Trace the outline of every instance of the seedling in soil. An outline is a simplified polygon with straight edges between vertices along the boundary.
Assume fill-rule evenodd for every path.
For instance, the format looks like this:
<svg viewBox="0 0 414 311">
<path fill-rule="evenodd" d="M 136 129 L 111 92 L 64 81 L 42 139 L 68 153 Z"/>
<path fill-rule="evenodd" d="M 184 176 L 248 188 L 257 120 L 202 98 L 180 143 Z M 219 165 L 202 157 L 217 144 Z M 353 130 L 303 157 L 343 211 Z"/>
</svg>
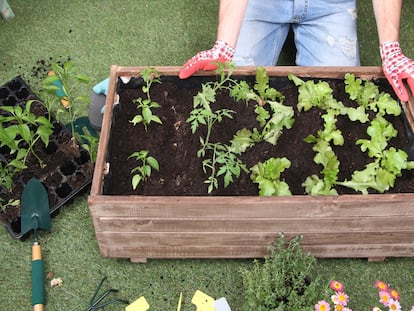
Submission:
<svg viewBox="0 0 414 311">
<path fill-rule="evenodd" d="M 402 174 L 402 169 L 414 169 L 414 162 L 409 161 L 406 152 L 402 150 L 397 150 L 393 147 L 387 149 L 389 141 L 398 134 L 392 124 L 386 119 L 386 115 L 398 116 L 401 112 L 401 106 L 386 93 L 380 93 L 378 87 L 370 81 L 363 82 L 352 74 L 346 74 L 345 79 L 345 90 L 348 94 L 350 99 L 356 101 L 358 108 L 346 107 L 341 103 L 335 100 L 332 95 L 333 91 L 327 82 L 316 83 L 310 80 L 305 82 L 292 75 L 288 76 L 299 88 L 299 94 L 298 109 L 307 111 L 313 107 L 319 108 L 327 112 L 322 116 L 325 122 L 324 130 L 319 130 L 317 136 L 309 135 L 304 141 L 316 144 L 313 148 L 317 153 L 314 159 L 315 163 L 320 164 L 324 167 L 322 171 L 323 179 L 315 175 L 309 176 L 303 184 L 307 193 L 324 195 L 337 194 L 333 186 L 338 185 L 344 186 L 366 194 L 370 188 L 382 193 L 394 186 L 396 178 Z M 370 139 L 359 139 L 355 142 L 360 146 L 362 152 L 366 152 L 374 161 L 366 165 L 365 169 L 353 172 L 351 180 L 337 181 L 337 175 L 339 171 L 339 162 L 330 144 L 343 145 L 343 137 L 341 131 L 336 128 L 336 116 L 346 114 L 351 121 L 358 121 L 362 123 L 371 122 L 367 128 L 367 133 Z M 371 121 L 368 117 L 367 110 L 376 113 Z"/>
<path fill-rule="evenodd" d="M 160 107 L 159 103 L 151 100 L 151 96 L 150 92 L 151 88 L 154 83 L 161 83 L 159 77 L 160 73 L 156 69 L 152 68 L 146 68 L 140 73 L 145 83 L 142 87 L 143 92 L 145 93 L 147 98 L 145 100 L 141 97 L 137 98 L 132 102 L 137 103 L 137 109 L 140 110 L 140 114 L 135 115 L 130 122 L 135 126 L 137 124 L 142 123 L 147 131 L 148 125 L 152 122 L 162 124 L 161 120 L 158 116 L 153 113 L 153 109 Z"/>
<path fill-rule="evenodd" d="M 84 143 L 80 144 L 88 153 L 93 164 L 96 162 L 98 145 L 99 143 L 99 138 L 96 136 L 90 133 L 90 132 L 85 126 L 83 129 L 84 134 L 81 134 L 80 137 Z"/>
<path fill-rule="evenodd" d="M 205 183 L 208 184 L 208 193 L 210 193 L 215 189 L 219 188 L 219 185 L 217 177 L 224 176 L 224 186 L 225 188 L 234 181 L 234 177 L 238 178 L 242 170 L 248 174 L 248 170 L 245 164 L 241 160 L 237 158 L 236 154 L 227 146 L 220 143 L 210 143 L 204 148 L 208 151 L 211 151 L 212 156 L 202 161 L 203 168 L 204 174 L 210 169 L 210 174 Z"/>
<path fill-rule="evenodd" d="M 19 206 L 20 204 L 20 200 L 16 199 L 9 199 L 7 203 L 4 203 L 4 199 L 0 197 L 0 210 L 3 212 L 5 212 L 8 208 L 13 207 Z"/>
<path fill-rule="evenodd" d="M 218 64 L 217 74 L 220 76 L 218 81 L 202 84 L 202 91 L 195 96 L 193 104 L 194 108 L 187 120 L 191 125 L 192 133 L 195 133 L 200 126 L 207 126 L 205 137 L 200 137 L 200 148 L 197 153 L 198 157 L 209 157 L 203 161 L 203 169 L 206 174 L 209 169 L 210 174 L 206 181 L 209 193 L 219 186 L 217 177 L 224 175 L 224 188 L 234 181 L 234 177 L 239 177 L 242 171 L 249 172 L 238 156 L 259 141 L 265 141 L 275 145 L 284 128 L 291 128 L 294 122 L 294 108 L 283 105 L 284 96 L 277 90 L 269 86 L 269 79 L 264 68 L 258 67 L 256 75 L 256 82 L 252 90 L 246 81 L 240 81 L 232 79 L 232 74 L 235 68 L 234 63 Z M 242 101 L 247 104 L 251 101 L 255 102 L 255 110 L 260 128 L 248 129 L 244 128 L 238 131 L 228 145 L 221 142 L 213 143 L 209 141 L 213 125 L 219 123 L 225 118 L 232 119 L 235 111 L 224 108 L 215 110 L 211 107 L 216 101 L 216 95 L 219 90 L 228 92 L 237 102 Z"/>
<path fill-rule="evenodd" d="M 133 158 L 141 164 L 131 170 L 131 174 L 134 174 L 131 181 L 133 190 L 135 190 L 141 181 L 146 181 L 151 175 L 152 169 L 159 170 L 159 163 L 154 157 L 148 156 L 149 152 L 146 150 L 142 150 L 137 152 L 132 153 L 128 158 Z"/>
<path fill-rule="evenodd" d="M 48 76 L 43 80 L 42 93 L 43 100 L 48 110 L 54 112 L 58 121 L 64 124 L 70 124 L 72 136 L 73 145 L 76 146 L 77 134 L 75 130 L 75 122 L 79 117 L 85 113 L 90 103 L 89 96 L 82 95 L 78 95 L 82 85 L 91 83 L 91 79 L 85 75 L 77 74 L 77 70 L 72 61 L 67 61 L 62 66 L 55 63 L 51 64 L 54 74 Z"/>
<path fill-rule="evenodd" d="M 8 191 L 10 192 L 12 191 L 14 186 L 13 177 L 16 173 L 25 168 L 26 168 L 26 166 L 23 162 L 19 160 L 13 159 L 13 160 L 6 164 L 4 162 L 0 162 L 0 188 L 3 187 Z"/>
<path fill-rule="evenodd" d="M 262 163 L 261 161 L 255 165 L 251 168 L 251 180 L 259 185 L 259 196 L 282 196 L 291 195 L 288 184 L 280 179 L 282 174 L 284 170 L 290 167 L 291 163 L 287 158 L 283 157 L 284 158 L 271 158 Z"/>
<path fill-rule="evenodd" d="M 10 154 L 16 154 L 15 159 L 22 162 L 23 164 L 26 163 L 27 157 L 31 154 L 36 158 L 40 166 L 44 166 L 43 162 L 33 149 L 35 145 L 40 139 L 47 148 L 49 142 L 49 138 L 53 131 L 53 126 L 47 118 L 43 116 L 37 116 L 31 112 L 31 106 L 34 101 L 28 101 L 26 104 L 24 110 L 20 105 L 12 106 L 1 106 L 0 109 L 6 113 L 0 116 L 0 134 L 1 140 L 0 147 L 7 146 L 10 150 Z M 14 161 L 14 165 L 17 169 L 21 165 Z"/>
<path fill-rule="evenodd" d="M 190 113 L 190 115 L 187 119 L 186 122 L 191 124 L 192 133 L 194 134 L 201 125 L 207 126 L 207 131 L 205 138 L 201 137 L 200 138 L 201 147 L 197 153 L 198 157 L 204 157 L 206 149 L 210 142 L 211 131 L 214 124 L 219 123 L 225 118 L 232 119 L 235 112 L 233 110 L 224 108 L 222 109 L 213 110 L 211 106 L 216 102 L 216 93 L 220 90 L 230 89 L 229 83 L 234 83 L 235 81 L 230 77 L 235 67 L 233 63 L 228 63 L 225 65 L 221 64 L 218 67 L 217 72 L 220 77 L 219 81 L 209 82 L 202 85 L 202 89 L 194 98 L 193 105 L 193 109 Z M 226 65 L 229 68 L 227 75 L 225 71 Z"/>
</svg>

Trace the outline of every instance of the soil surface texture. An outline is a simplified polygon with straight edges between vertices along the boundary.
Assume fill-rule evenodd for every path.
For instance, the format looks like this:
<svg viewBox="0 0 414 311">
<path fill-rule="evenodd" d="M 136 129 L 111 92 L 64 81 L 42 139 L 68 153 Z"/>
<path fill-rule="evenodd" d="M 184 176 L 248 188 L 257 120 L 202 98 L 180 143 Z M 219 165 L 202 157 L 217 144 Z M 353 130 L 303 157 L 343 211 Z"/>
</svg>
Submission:
<svg viewBox="0 0 414 311">
<path fill-rule="evenodd" d="M 121 195 L 141 194 L 151 196 L 165 195 L 190 196 L 201 196 L 208 195 L 205 181 L 208 176 L 202 169 L 202 158 L 196 157 L 200 146 L 200 136 L 205 137 L 206 127 L 199 128 L 193 135 L 190 124 L 186 122 L 193 107 L 193 98 L 201 89 L 201 83 L 209 81 L 212 77 L 192 77 L 183 81 L 175 77 L 163 76 L 160 84 L 154 84 L 151 88 L 151 100 L 160 104 L 160 108 L 153 109 L 153 113 L 160 117 L 162 125 L 152 122 L 146 131 L 142 123 L 134 125 L 130 122 L 139 111 L 133 101 L 139 97 L 146 98 L 140 87 L 120 89 L 120 102 L 114 110 L 108 156 L 110 164 L 110 174 L 106 177 L 104 194 Z M 278 90 L 285 96 L 284 105 L 293 106 L 295 113 L 295 123 L 291 129 L 285 129 L 275 146 L 265 142 L 258 143 L 241 155 L 241 160 L 250 168 L 259 161 L 263 162 L 271 157 L 287 157 L 291 162 L 291 167 L 282 174 L 282 179 L 288 183 L 292 194 L 299 195 L 306 193 L 302 184 L 308 176 L 315 174 L 321 177 L 322 167 L 314 163 L 315 152 L 312 150 L 313 144 L 304 142 L 304 138 L 323 128 L 322 111 L 314 108 L 307 112 L 297 112 L 298 88 L 286 77 L 272 77 L 269 84 Z M 334 150 L 340 162 L 340 172 L 337 180 L 350 179 L 353 171 L 363 169 L 366 164 L 373 161 L 355 143 L 357 139 L 370 137 L 366 134 L 366 124 L 349 121 L 346 116 L 339 116 L 336 126 L 342 131 L 345 141 L 344 146 L 334 146 Z M 212 109 L 227 108 L 235 111 L 233 119 L 226 119 L 214 125 L 210 141 L 228 144 L 237 131 L 243 128 L 252 129 L 259 126 L 254 111 L 254 103 L 235 102 L 226 91 L 219 91 Z M 159 163 L 160 171 L 153 170 L 149 179 L 133 190 L 131 184 L 131 170 L 139 164 L 128 156 L 138 150 L 148 150 L 150 156 L 156 158 Z M 258 186 L 250 180 L 250 173 L 242 172 L 240 177 L 225 189 L 221 179 L 217 188 L 209 195 L 232 196 L 258 195 Z M 408 144 L 403 117 L 388 117 L 398 131 L 398 136 L 390 141 L 390 145 L 398 149 L 405 149 Z M 395 187 L 388 191 L 397 193 L 414 192 L 414 172 L 404 171 L 403 175 L 396 180 Z M 348 99 L 343 80 L 327 80 L 334 91 L 334 97 L 348 106 L 356 104 Z M 385 80 L 373 81 L 379 85 L 381 91 L 393 92 Z M 344 187 L 335 187 L 339 194 L 357 194 L 354 190 Z M 238 77 L 246 80 L 250 84 L 254 83 L 254 77 Z"/>
</svg>

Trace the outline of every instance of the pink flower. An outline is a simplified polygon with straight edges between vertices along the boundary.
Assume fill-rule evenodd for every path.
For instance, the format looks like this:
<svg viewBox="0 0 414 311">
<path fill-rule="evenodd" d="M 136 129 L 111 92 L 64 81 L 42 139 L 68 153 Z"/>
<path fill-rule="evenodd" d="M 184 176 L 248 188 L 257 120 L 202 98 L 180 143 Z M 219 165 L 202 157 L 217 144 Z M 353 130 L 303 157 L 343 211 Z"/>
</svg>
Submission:
<svg viewBox="0 0 414 311">
<path fill-rule="evenodd" d="M 330 306 L 326 301 L 322 300 L 318 302 L 319 303 L 315 305 L 315 311 L 330 311 Z"/>
<path fill-rule="evenodd" d="M 344 285 L 341 283 L 337 281 L 333 280 L 330 283 L 330 288 L 337 292 L 340 291 L 342 292 L 344 289 Z"/>
<path fill-rule="evenodd" d="M 379 300 L 384 306 L 388 307 L 389 305 L 390 299 L 391 301 L 391 295 L 386 291 L 380 291 L 379 294 L 380 300 Z"/>
<path fill-rule="evenodd" d="M 388 306 L 390 311 L 401 311 L 401 307 L 399 301 L 392 299 L 390 299 Z"/>
<path fill-rule="evenodd" d="M 400 295 L 396 290 L 392 289 L 390 289 L 389 292 L 391 296 L 392 299 L 396 300 L 400 300 Z"/>
<path fill-rule="evenodd" d="M 375 284 L 375 287 L 380 291 L 387 291 L 388 289 L 388 285 L 385 283 L 381 281 L 377 280 Z"/>
<path fill-rule="evenodd" d="M 331 298 L 334 304 L 344 306 L 346 306 L 348 302 L 349 298 L 345 293 L 341 292 L 337 292 L 336 294 L 331 296 Z"/>
</svg>

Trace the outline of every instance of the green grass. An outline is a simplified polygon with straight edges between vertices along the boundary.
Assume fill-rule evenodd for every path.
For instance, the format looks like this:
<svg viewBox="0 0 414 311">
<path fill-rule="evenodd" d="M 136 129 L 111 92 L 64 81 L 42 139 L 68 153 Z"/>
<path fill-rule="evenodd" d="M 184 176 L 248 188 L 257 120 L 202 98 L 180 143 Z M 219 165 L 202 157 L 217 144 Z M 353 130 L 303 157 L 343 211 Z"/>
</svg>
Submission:
<svg viewBox="0 0 414 311">
<path fill-rule="evenodd" d="M 65 61 L 69 56 L 80 69 L 80 73 L 90 76 L 94 82 L 83 91 L 88 92 L 90 87 L 108 76 L 110 65 L 180 65 L 199 50 L 209 48 L 214 41 L 217 22 L 217 1 L 168 1 L 118 0 L 60 1 L 8 0 L 16 16 L 10 21 L 0 20 L 0 85 L 21 74 L 36 90 L 41 79 L 32 72 L 38 67 L 41 60 Z M 183 311 L 196 309 L 191 303 L 192 296 L 197 288 L 216 298 L 226 296 L 233 310 L 240 310 L 243 302 L 241 277 L 238 270 L 251 264 L 249 260 L 151 260 L 146 264 L 131 264 L 127 259 L 103 259 L 100 255 L 87 203 L 87 194 L 83 194 L 72 203 L 65 206 L 53 221 L 52 233 L 41 232 L 40 239 L 42 244 L 47 272 L 53 271 L 55 276 L 63 279 L 64 285 L 60 288 L 47 288 L 47 310 L 85 310 L 94 291 L 103 276 L 109 277 L 102 289 L 115 288 L 120 290 L 115 296 L 133 301 L 143 294 L 149 302 L 152 310 L 175 310 L 180 292 L 184 293 Z M 371 263 L 364 259 L 330 259 L 318 260 L 318 271 L 327 284 L 332 277 L 344 282 L 354 310 L 367 310 L 377 302 L 377 293 L 372 283 L 378 278 L 388 282 L 401 292 L 404 310 L 414 304 L 414 259 L 389 259 L 382 263 Z M 13 241 L 3 229 L 0 234 L 0 310 L 30 310 L 31 298 L 31 241 Z M 362 65 L 379 65 L 377 34 L 370 1 L 359 1 L 359 30 Z M 402 25 L 401 44 L 405 53 L 414 59 L 413 24 L 414 1 L 405 1 Z M 123 306 L 115 305 L 104 310 L 122 310 Z"/>
</svg>

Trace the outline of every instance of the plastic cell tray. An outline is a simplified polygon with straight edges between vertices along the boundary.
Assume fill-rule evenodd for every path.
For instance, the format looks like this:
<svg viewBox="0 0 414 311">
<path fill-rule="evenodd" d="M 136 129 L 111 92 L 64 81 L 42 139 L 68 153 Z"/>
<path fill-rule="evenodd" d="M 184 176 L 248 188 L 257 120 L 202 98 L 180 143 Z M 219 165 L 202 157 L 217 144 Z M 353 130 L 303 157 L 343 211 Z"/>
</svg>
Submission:
<svg viewBox="0 0 414 311">
<path fill-rule="evenodd" d="M 5 187 L 0 187 L 0 195 L 6 203 L 10 198 L 19 199 L 26 183 L 33 177 L 38 178 L 43 184 L 47 190 L 51 217 L 56 216 L 62 206 L 71 201 L 77 195 L 84 192 L 91 185 L 93 170 L 93 164 L 87 151 L 79 146 L 79 152 L 70 152 L 70 145 L 72 144 L 70 131 L 64 126 L 56 121 L 52 115 L 51 119 L 54 126 L 50 141 L 47 147 L 40 148 L 38 154 L 42 159 L 45 165 L 44 169 L 37 166 L 28 164 L 28 167 L 14 176 L 14 187 L 11 194 Z M 35 100 L 33 104 L 44 110 L 45 116 L 47 112 L 40 100 L 31 90 L 25 81 L 20 76 L 13 79 L 0 87 L 0 106 L 10 106 L 19 105 L 24 106 L 28 100 Z M 17 215 L 12 221 L 3 210 L 2 220 L 7 230 L 14 239 L 24 239 L 28 236 L 22 236 L 20 228 L 20 210 L 18 210 Z M 13 158 L 8 147 L 0 147 L 0 162 L 6 163 Z M 36 163 L 35 160 L 30 163 Z"/>
</svg>

